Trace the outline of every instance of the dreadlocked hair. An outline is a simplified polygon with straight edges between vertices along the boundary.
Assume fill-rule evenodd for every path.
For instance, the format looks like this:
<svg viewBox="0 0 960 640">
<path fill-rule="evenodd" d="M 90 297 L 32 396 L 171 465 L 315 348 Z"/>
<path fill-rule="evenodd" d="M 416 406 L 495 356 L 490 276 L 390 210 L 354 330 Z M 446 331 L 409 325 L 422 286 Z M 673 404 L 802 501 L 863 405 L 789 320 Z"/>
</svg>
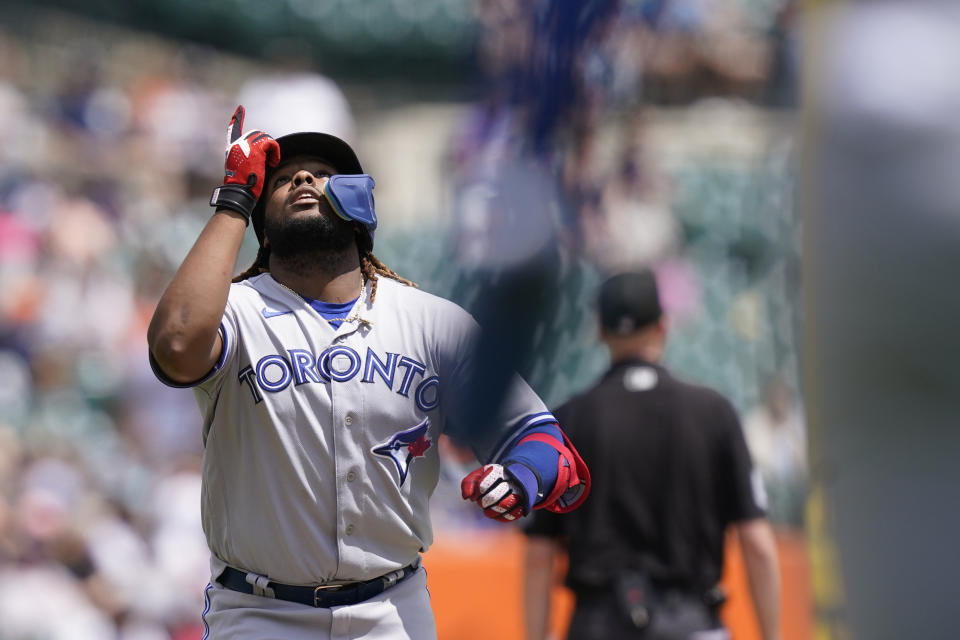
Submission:
<svg viewBox="0 0 960 640">
<path fill-rule="evenodd" d="M 370 283 L 371 291 L 371 303 L 375 301 L 378 277 L 382 275 L 409 286 L 417 287 L 416 283 L 404 278 L 388 267 L 372 253 L 372 238 L 365 228 L 358 224 L 355 228 L 357 246 L 359 251 L 361 270 L 366 281 Z"/>
<path fill-rule="evenodd" d="M 404 278 L 388 267 L 372 253 L 372 240 L 366 229 L 359 224 L 354 227 L 360 262 L 361 271 L 365 281 L 370 283 L 371 293 L 371 303 L 375 300 L 378 279 L 380 275 L 390 278 L 409 286 L 418 287 L 416 283 Z M 261 245 L 254 261 L 250 267 L 232 279 L 232 282 L 236 283 L 269 271 L 269 261 L 270 251 L 268 247 Z"/>
<path fill-rule="evenodd" d="M 232 279 L 234 284 L 255 276 L 269 271 L 268 267 L 270 251 L 268 247 L 261 245 L 254 261 L 249 268 Z"/>
</svg>

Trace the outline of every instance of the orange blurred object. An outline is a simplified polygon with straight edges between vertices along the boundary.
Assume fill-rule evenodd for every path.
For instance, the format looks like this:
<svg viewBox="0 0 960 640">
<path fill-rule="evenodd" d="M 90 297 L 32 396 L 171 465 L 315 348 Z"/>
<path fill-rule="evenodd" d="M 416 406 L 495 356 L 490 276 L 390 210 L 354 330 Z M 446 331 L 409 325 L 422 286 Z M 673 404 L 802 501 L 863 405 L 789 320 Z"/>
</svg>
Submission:
<svg viewBox="0 0 960 640">
<path fill-rule="evenodd" d="M 468 533 L 457 531 L 439 532 L 435 543 L 423 558 L 440 640 L 524 640 L 522 573 L 525 537 L 514 529 L 503 533 L 484 532 Z M 810 640 L 813 636 L 812 604 L 809 567 L 805 540 L 802 532 L 777 531 L 777 539 L 782 583 L 781 626 L 783 640 Z M 729 596 L 722 615 L 735 640 L 760 640 L 738 543 L 728 539 L 723 584 Z M 571 592 L 558 587 L 552 595 L 551 626 L 555 638 L 562 639 L 574 604 Z"/>
</svg>

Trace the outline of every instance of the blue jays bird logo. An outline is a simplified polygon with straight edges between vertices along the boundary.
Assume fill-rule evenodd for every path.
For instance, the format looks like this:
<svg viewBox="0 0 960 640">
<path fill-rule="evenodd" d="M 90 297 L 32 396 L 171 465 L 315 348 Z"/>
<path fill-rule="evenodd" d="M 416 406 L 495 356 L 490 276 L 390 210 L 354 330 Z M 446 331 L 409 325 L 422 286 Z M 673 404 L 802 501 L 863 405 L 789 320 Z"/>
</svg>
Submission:
<svg viewBox="0 0 960 640">
<path fill-rule="evenodd" d="M 396 464 L 399 475 L 399 486 L 403 485 L 408 474 L 409 466 L 414 458 L 423 457 L 425 453 L 433 444 L 427 434 L 430 419 L 424 419 L 421 423 L 409 429 L 396 433 L 388 440 L 372 448 L 371 451 L 376 455 L 389 458 Z"/>
</svg>

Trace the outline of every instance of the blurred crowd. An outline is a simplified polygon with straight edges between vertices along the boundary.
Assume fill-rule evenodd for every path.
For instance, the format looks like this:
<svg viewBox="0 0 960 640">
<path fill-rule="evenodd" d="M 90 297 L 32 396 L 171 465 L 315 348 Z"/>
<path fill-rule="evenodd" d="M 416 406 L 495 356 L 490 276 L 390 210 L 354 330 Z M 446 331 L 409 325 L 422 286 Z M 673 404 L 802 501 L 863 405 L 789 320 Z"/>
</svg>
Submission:
<svg viewBox="0 0 960 640">
<path fill-rule="evenodd" d="M 189 55 L 144 65 L 149 71 L 168 61 L 166 71 L 137 73 L 136 64 L 151 54 L 128 43 L 125 73 L 96 39 L 28 41 L 9 32 L 0 34 L 0 247 L 0 369 L 5 373 L 0 402 L 0 610 L 4 638 L 199 638 L 198 598 L 207 579 L 207 554 L 198 519 L 200 444 L 193 398 L 158 385 L 146 363 L 145 328 L 159 292 L 203 222 L 197 216 L 216 173 L 222 141 L 206 124 L 229 110 L 224 97 L 200 76 Z"/>
<path fill-rule="evenodd" d="M 604 270 L 659 263 L 682 250 L 682 230 L 670 204 L 675 195 L 662 169 L 662 159 L 650 157 L 646 142 L 648 109 L 689 106 L 707 98 L 776 109 L 795 108 L 798 77 L 796 0 L 589 0 L 585 2 L 528 3 L 517 0 L 480 0 L 477 12 L 482 31 L 478 54 L 482 96 L 454 146 L 454 184 L 496 182 L 505 165 L 513 170 L 519 157 L 539 164 L 555 178 L 560 240 Z M 461 209 L 473 212 L 477 208 L 461 204 Z"/>
<path fill-rule="evenodd" d="M 245 78 L 263 72 L 262 66 L 194 46 L 183 49 L 131 35 L 107 46 L 96 34 L 66 38 L 53 26 L 45 39 L 0 30 L 0 399 L 0 614 L 4 638 L 179 640 L 200 638 L 202 590 L 208 579 L 207 554 L 199 522 L 200 422 L 191 393 L 164 388 L 151 374 L 146 355 L 145 329 L 159 294 L 206 220 L 210 188 L 221 179 L 223 130 L 213 126 L 233 110 Z M 683 250 L 683 230 L 671 206 L 671 186 L 644 153 L 644 108 L 689 104 L 706 95 L 778 108 L 793 106 L 797 78 L 793 0 L 659 0 L 536 4 L 512 0 L 482 0 L 477 3 L 479 98 L 450 145 L 449 183 L 461 196 L 454 208 L 460 225 L 489 226 L 490 208 L 469 206 L 478 184 L 503 180 L 503 168 L 523 166 L 542 178 L 545 212 L 562 247 L 605 271 L 642 264 L 663 265 Z M 803 441 L 802 418 L 774 413 L 748 422 L 754 432 Z M 760 436 L 756 455 L 786 456 L 775 436 Z M 802 470 L 802 451 L 772 463 L 771 478 L 786 468 Z M 342 136 L 353 126 L 342 103 Z M 440 493 L 437 509 L 457 508 Z M 241 262 L 252 260 L 252 247 L 245 247 Z"/>
</svg>

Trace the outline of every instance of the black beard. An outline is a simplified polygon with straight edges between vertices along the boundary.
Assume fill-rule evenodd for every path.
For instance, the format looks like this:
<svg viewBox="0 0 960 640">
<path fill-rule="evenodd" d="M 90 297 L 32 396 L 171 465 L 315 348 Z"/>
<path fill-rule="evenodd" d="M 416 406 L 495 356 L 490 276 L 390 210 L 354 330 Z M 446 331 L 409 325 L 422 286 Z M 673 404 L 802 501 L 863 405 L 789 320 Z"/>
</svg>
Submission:
<svg viewBox="0 0 960 640">
<path fill-rule="evenodd" d="M 265 236 L 269 241 L 271 257 L 279 259 L 298 270 L 317 266 L 325 268 L 336 264 L 355 239 L 352 223 L 343 220 L 331 211 L 322 211 L 322 215 L 317 215 L 283 219 L 269 218 L 265 221 Z"/>
</svg>

